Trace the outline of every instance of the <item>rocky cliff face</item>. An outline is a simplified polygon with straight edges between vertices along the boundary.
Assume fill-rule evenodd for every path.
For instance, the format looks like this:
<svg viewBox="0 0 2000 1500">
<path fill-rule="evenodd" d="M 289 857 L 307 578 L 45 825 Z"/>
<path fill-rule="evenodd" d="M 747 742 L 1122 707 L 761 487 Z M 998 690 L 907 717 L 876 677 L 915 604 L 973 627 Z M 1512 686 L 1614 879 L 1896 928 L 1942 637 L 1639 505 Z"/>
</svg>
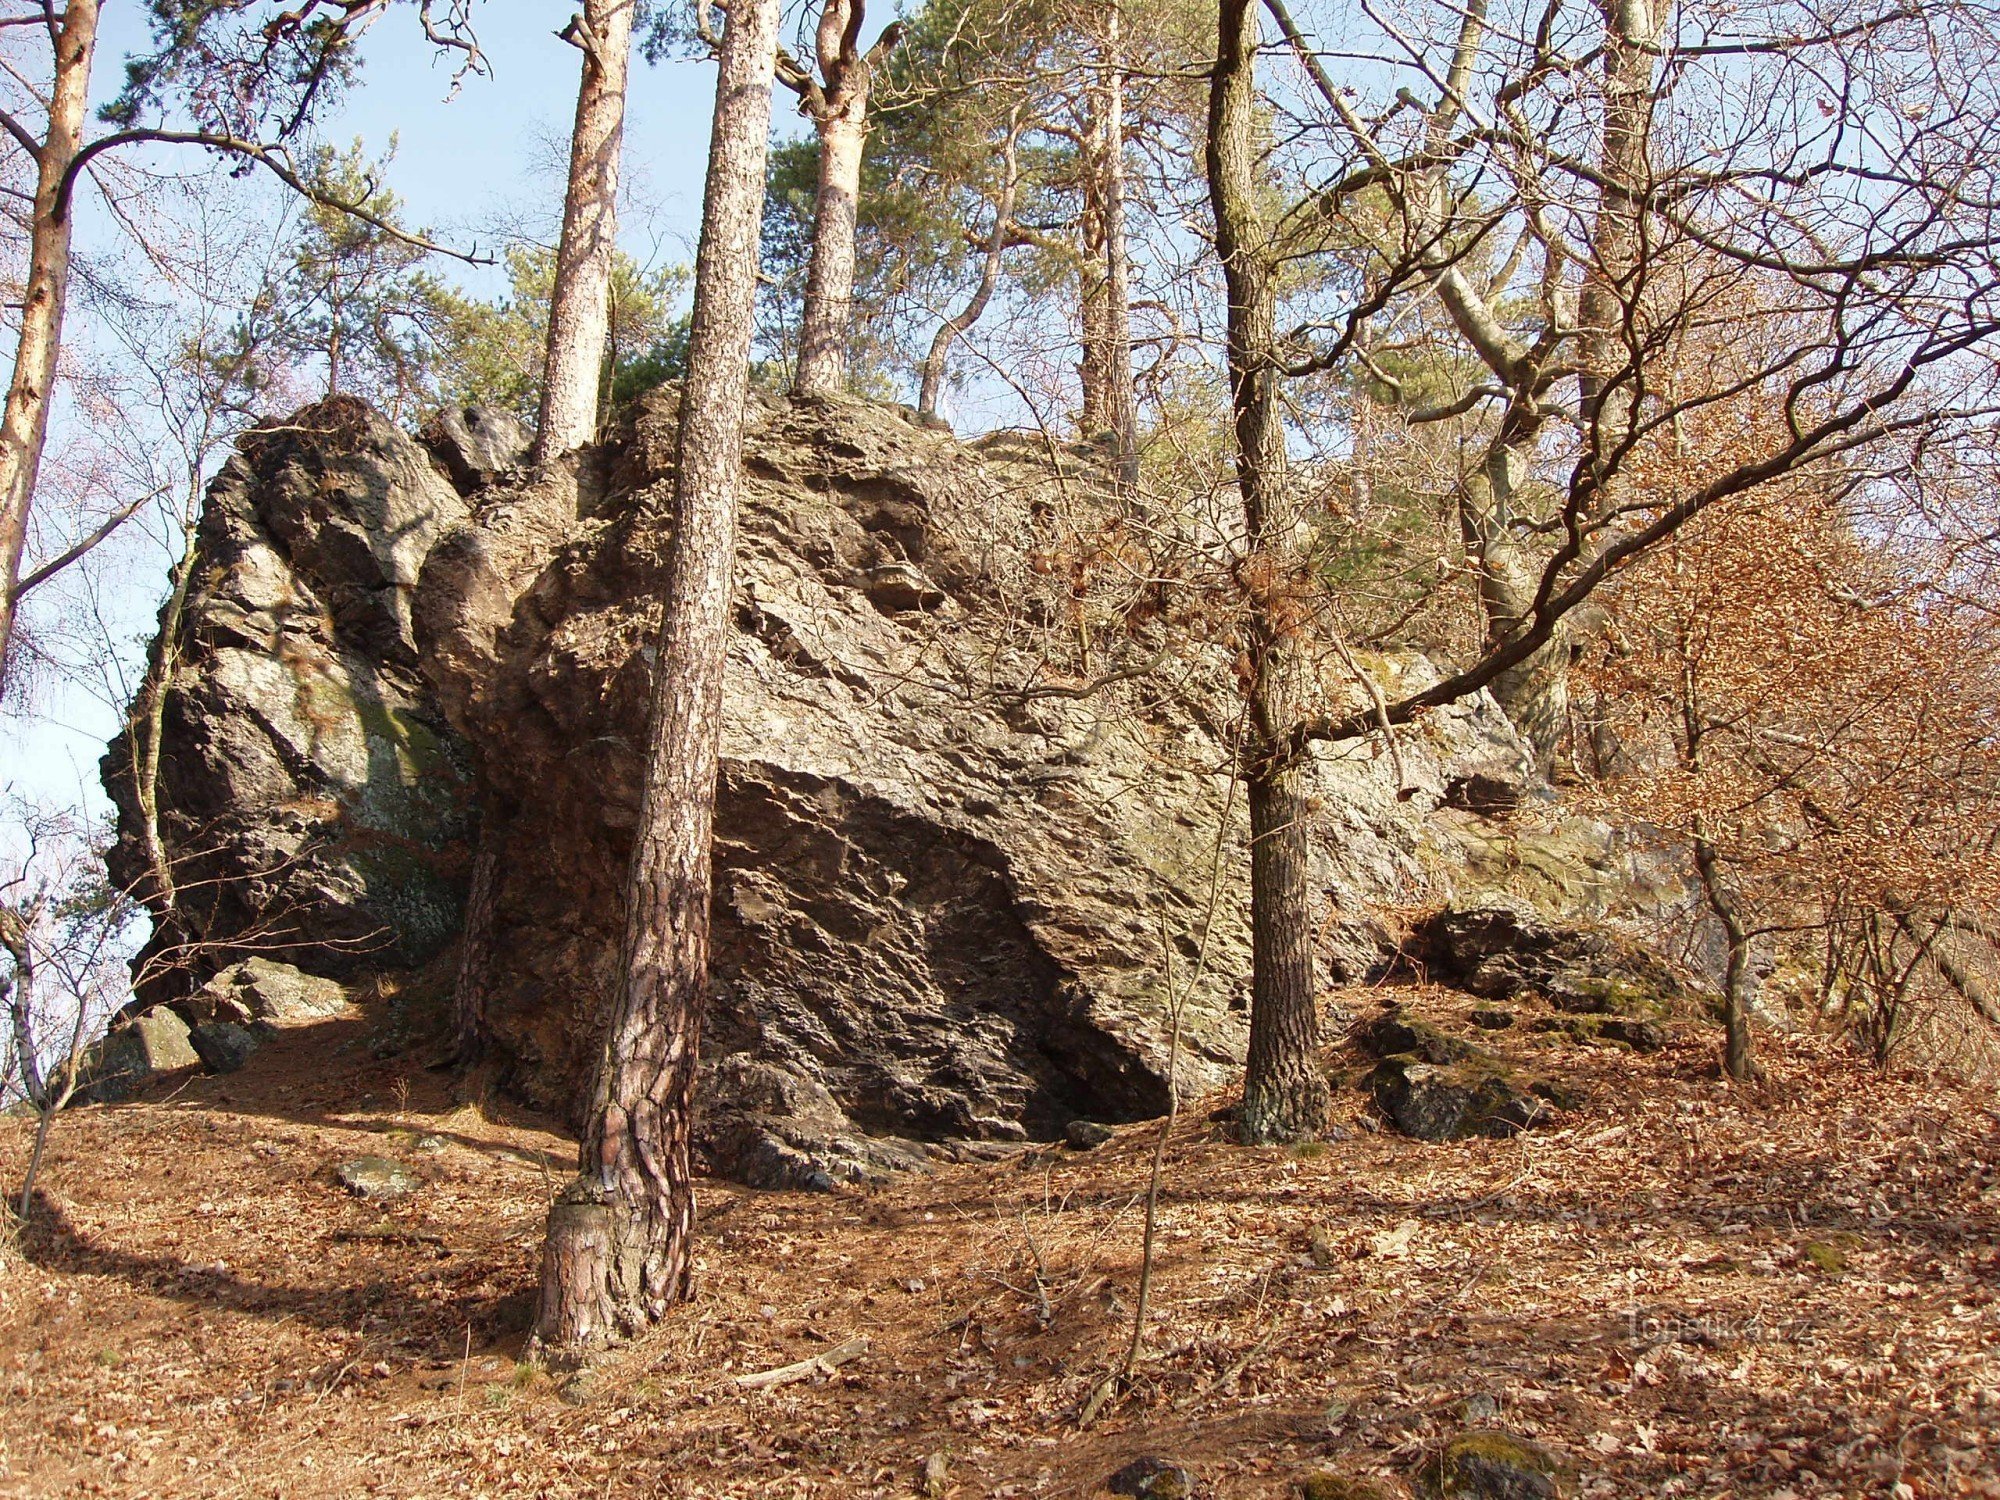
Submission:
<svg viewBox="0 0 2000 1500">
<path fill-rule="evenodd" d="M 466 504 L 415 443 L 360 403 L 336 399 L 244 440 L 211 488 L 201 520 L 196 567 L 179 635 L 184 660 L 167 701 L 159 778 L 160 830 L 191 936 L 339 976 L 425 961 L 455 939 L 476 801 L 467 749 L 440 713 L 420 671 L 411 610 L 421 564 L 437 538 L 466 518 Z M 103 761 L 104 781 L 120 812 L 120 839 L 109 860 L 114 880 L 143 891 L 148 873 L 133 777 L 135 739 L 115 740 Z M 141 999 L 184 993 L 231 954 L 203 952 L 198 973 L 175 963 Z"/>
<path fill-rule="evenodd" d="M 1049 670 L 1057 584 L 1034 565 L 1045 517 L 1093 483 L 1087 469 L 1009 440 L 972 450 L 890 408 L 844 403 L 758 407 L 748 457 L 718 825 L 714 1001 L 704 1048 L 705 1144 L 719 1169 L 758 1182 L 815 1182 L 917 1163 L 928 1151 L 1058 1135 L 1073 1118 L 1136 1119 L 1165 1106 L 1169 984 L 1186 994 L 1178 1075 L 1184 1087 L 1218 1083 L 1241 1063 L 1247 966 L 1242 808 L 1199 673 L 1145 674 L 1087 694 Z M 217 881 L 199 922 L 217 968 L 276 921 L 301 968 L 345 975 L 361 961 L 417 963 L 452 939 L 477 831 L 497 874 L 482 989 L 486 1028 L 509 1087 L 573 1117 L 582 1101 L 614 972 L 623 874 L 637 811 L 649 652 L 672 467 L 673 400 L 658 392 L 615 440 L 551 471 L 509 471 L 510 446 L 473 416 L 433 426 L 430 451 L 357 409 L 321 407 L 248 442 L 209 497 L 198 594 L 185 628 L 193 659 L 169 716 L 171 841 Z M 1315 852 L 1328 976 L 1363 978 L 1396 952 L 1395 910 L 1496 885 L 1610 915 L 1653 899 L 1612 830 L 1564 815 L 1531 780 L 1519 737 L 1483 697 L 1404 736 L 1401 778 L 1366 745 L 1321 755 Z M 1411 654 L 1373 664 L 1396 679 L 1433 670 Z"/>
</svg>

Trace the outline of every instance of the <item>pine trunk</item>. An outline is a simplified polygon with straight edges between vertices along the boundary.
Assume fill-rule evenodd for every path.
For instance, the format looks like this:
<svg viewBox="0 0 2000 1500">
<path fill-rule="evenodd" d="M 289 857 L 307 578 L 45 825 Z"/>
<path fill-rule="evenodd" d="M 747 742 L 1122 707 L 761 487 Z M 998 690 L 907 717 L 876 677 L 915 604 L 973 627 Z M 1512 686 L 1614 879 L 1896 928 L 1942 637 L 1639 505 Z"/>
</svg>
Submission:
<svg viewBox="0 0 2000 1500">
<path fill-rule="evenodd" d="M 1251 822 L 1251 880 L 1253 988 L 1250 1043 L 1239 1130 L 1246 1144 L 1283 1143 L 1315 1138 L 1325 1131 L 1331 1097 L 1317 1058 L 1320 1038 L 1311 925 L 1309 921 L 1307 807 L 1298 766 L 1250 775 L 1246 789 Z"/>
<path fill-rule="evenodd" d="M 15 364 L 0 420 L 0 628 L 0 694 L 4 694 L 11 658 L 20 571 L 47 428 L 51 392 L 59 355 L 70 271 L 73 213 L 56 218 L 57 194 L 80 146 L 98 30 L 99 0 L 68 0 L 55 38 L 53 79 L 46 137 L 41 149 L 29 236 L 29 257 Z"/>
<path fill-rule="evenodd" d="M 635 0 L 586 0 L 576 36 L 584 51 L 562 225 L 551 297 L 543 384 L 535 452 L 539 459 L 555 458 L 593 440 L 596 434 L 602 368 L 607 342 L 617 235 L 616 208 Z"/>
<path fill-rule="evenodd" d="M 1131 345 L 1128 241 L 1125 190 L 1124 72 L 1121 0 L 1108 0 L 1106 11 L 1103 155 L 1105 264 L 1103 333 L 1106 428 L 1112 436 L 1116 472 L 1121 485 L 1132 486 L 1138 482 L 1138 428 Z"/>
<path fill-rule="evenodd" d="M 1297 561 L 1284 480 L 1284 447 L 1277 409 L 1276 314 L 1272 259 L 1258 202 L 1256 63 L 1259 11 L 1255 0 L 1221 0 L 1218 58 L 1211 82 L 1206 166 L 1227 293 L 1227 355 L 1239 486 L 1245 518 L 1245 578 L 1263 578 L 1248 590 L 1249 742 L 1242 748 L 1252 824 L 1251 875 L 1252 967 L 1251 1038 L 1241 1118 L 1241 1136 L 1254 1143 L 1303 1140 L 1324 1132 L 1329 1096 L 1317 1066 L 1318 1027 L 1307 875 L 1307 826 L 1300 767 L 1272 753 L 1293 725 L 1290 681 L 1295 669 L 1280 612 L 1280 594 Z"/>
<path fill-rule="evenodd" d="M 694 1210 L 690 1130 L 695 1065 L 708 988 L 712 832 L 736 519 L 779 7 L 776 0 L 737 0 L 728 13 L 721 48 L 686 383 L 681 408 L 664 612 L 657 642 L 642 807 L 628 876 L 619 988 L 607 1028 L 576 1180 L 550 1212 L 536 1333 L 540 1345 L 564 1360 L 657 1321 L 689 1288 Z"/>
<path fill-rule="evenodd" d="M 820 153 L 813 240 L 801 319 L 799 358 L 794 390 L 802 396 L 838 395 L 846 385 L 847 349 L 852 323 L 860 177 L 866 142 L 867 88 L 861 88 L 820 126 Z"/>
</svg>

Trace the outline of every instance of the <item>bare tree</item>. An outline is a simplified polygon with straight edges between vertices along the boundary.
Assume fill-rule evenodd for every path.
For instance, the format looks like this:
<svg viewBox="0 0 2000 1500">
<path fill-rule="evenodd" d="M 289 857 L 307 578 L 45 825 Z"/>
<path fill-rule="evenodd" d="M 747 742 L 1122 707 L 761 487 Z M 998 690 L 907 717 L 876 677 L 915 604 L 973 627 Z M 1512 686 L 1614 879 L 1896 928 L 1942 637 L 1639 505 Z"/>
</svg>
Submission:
<svg viewBox="0 0 2000 1500">
<path fill-rule="evenodd" d="M 535 1337 L 544 1349 L 564 1359 L 656 1321 L 689 1290 L 694 1210 L 690 1120 L 696 1059 L 708 990 L 711 847 L 743 433 L 779 11 L 777 0 L 734 0 L 721 39 L 687 378 L 681 408 L 664 608 L 656 649 L 644 792 L 628 879 L 618 991 L 608 1021 L 576 1178 L 550 1212 Z"/>
<path fill-rule="evenodd" d="M 294 160 L 287 143 L 351 74 L 356 38 L 396 0 L 310 0 L 287 9 L 269 0 L 220 0 L 192 16 L 174 0 L 150 0 L 157 51 L 128 62 L 126 89 L 102 112 L 117 128 L 83 141 L 89 84 L 98 38 L 99 0 L 78 0 L 62 9 L 21 0 L 0 21 L 7 34 L 46 34 L 51 50 L 45 121 L 39 135 L 12 112 L 0 109 L 0 129 L 35 168 L 21 332 L 0 431 L 0 690 L 5 690 L 20 592 L 20 569 L 46 436 L 50 397 L 57 375 L 70 277 L 71 213 L 78 182 L 96 160 L 120 148 L 141 144 L 192 145 L 266 170 L 309 202 L 343 212 L 417 248 L 460 256 L 422 236 L 405 233 L 369 210 L 366 198 L 350 201 Z M 469 0 L 447 0 L 440 20 L 437 0 L 414 0 L 427 42 L 462 59 L 455 80 L 486 68 L 469 24 Z M 190 130 L 140 122 L 177 96 L 193 116 Z"/>
<path fill-rule="evenodd" d="M 1228 359 L 1244 529 L 1231 558 L 1242 597 L 1239 674 L 1251 706 L 1253 1013 L 1244 1134 L 1266 1141 L 1315 1130 L 1325 1095 L 1312 1061 L 1311 916 L 1285 784 L 1316 746 L 1385 731 L 1483 689 L 1509 690 L 1606 579 L 1707 511 L 1841 456 L 1925 443 L 1988 421 L 2000 398 L 1989 357 L 2000 322 L 1987 264 L 1995 251 L 1993 26 L 1983 5 L 1905 9 L 1835 23 L 1783 3 L 1734 20 L 1722 36 L 1638 3 L 1586 19 L 1540 3 L 1498 20 L 1482 2 L 1385 19 L 1366 6 L 1345 19 L 1340 55 L 1368 54 L 1399 82 L 1375 105 L 1365 69 L 1337 79 L 1278 3 L 1270 5 L 1301 78 L 1259 93 L 1255 8 L 1225 3 L 1211 92 L 1209 182 L 1228 294 Z M 1490 619 L 1482 649 L 1441 680 L 1393 701 L 1347 687 L 1342 600 L 1320 584 L 1313 557 L 1339 557 L 1341 517 L 1297 512 L 1283 389 L 1314 377 L 1380 369 L 1370 352 L 1421 327 L 1441 363 L 1477 371 L 1432 417 L 1483 423 L 1487 461 L 1467 540 Z M 1660 461 L 1678 434 L 1747 394 L 1783 416 L 1711 469 L 1691 473 Z M 1755 361 L 1671 362 L 1666 355 L 1728 318 Z M 1783 107 L 1769 125 L 1713 142 L 1747 76 Z M 1326 154 L 1288 173 L 1258 135 L 1258 107 L 1286 116 L 1274 138 L 1309 141 Z M 1782 289 L 1759 300 L 1735 294 L 1762 282 Z M 1507 308 L 1529 310 L 1515 329 L 1500 321 Z"/>
</svg>

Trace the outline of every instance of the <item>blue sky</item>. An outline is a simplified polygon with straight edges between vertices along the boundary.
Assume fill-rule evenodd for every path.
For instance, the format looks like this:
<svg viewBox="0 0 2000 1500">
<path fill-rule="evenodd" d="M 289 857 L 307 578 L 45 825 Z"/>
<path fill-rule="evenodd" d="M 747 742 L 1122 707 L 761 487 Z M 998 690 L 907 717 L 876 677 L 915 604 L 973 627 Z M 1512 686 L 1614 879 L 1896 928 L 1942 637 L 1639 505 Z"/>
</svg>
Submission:
<svg viewBox="0 0 2000 1500">
<path fill-rule="evenodd" d="M 557 213 L 562 180 L 549 172 L 550 147 L 567 147 L 581 55 L 554 35 L 577 8 L 573 0 L 491 0 L 475 8 L 479 37 L 494 76 L 467 79 L 450 101 L 452 65 L 423 43 L 410 8 L 398 8 L 379 21 L 364 42 L 365 63 L 357 86 L 321 119 L 321 134 L 338 145 L 359 136 L 377 153 L 396 135 L 400 144 L 388 176 L 412 223 L 434 226 L 457 243 L 497 211 L 526 207 Z M 654 259 L 656 234 L 672 247 L 666 259 L 692 259 L 713 97 L 713 65 L 706 60 L 678 59 L 650 67 L 635 58 L 628 97 L 626 175 L 637 201 L 624 226 L 629 249 L 643 261 Z M 148 42 L 138 5 L 107 5 L 96 93 L 108 98 L 120 83 L 123 57 Z M 774 114 L 780 131 L 797 130 L 796 112 L 781 107 Z M 461 277 L 478 286 L 481 273 L 461 270 Z"/>
</svg>

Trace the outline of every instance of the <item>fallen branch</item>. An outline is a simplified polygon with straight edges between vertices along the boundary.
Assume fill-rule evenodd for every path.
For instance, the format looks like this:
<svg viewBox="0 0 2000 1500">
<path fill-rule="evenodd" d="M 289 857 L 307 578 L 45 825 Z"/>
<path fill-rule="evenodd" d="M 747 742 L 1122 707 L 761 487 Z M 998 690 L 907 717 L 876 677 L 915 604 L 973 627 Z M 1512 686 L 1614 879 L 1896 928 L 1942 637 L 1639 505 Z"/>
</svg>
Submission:
<svg viewBox="0 0 2000 1500">
<path fill-rule="evenodd" d="M 867 1352 L 870 1346 L 866 1335 L 848 1340 L 805 1360 L 764 1371 L 735 1377 L 733 1383 L 744 1389 L 766 1389 L 823 1374 L 831 1376 L 839 1366 Z"/>
</svg>

